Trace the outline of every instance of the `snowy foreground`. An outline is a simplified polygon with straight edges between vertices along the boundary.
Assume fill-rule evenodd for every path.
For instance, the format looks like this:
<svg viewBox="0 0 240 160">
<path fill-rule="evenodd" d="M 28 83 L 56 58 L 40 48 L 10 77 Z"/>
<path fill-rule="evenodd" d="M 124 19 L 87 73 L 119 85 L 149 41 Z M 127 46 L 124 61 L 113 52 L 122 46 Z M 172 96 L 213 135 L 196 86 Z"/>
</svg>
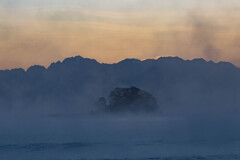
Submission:
<svg viewBox="0 0 240 160">
<path fill-rule="evenodd" d="M 52 115 L 50 116 L 35 116 L 30 117 L 22 116 L 16 118 L 15 116 L 5 118 L 1 118 L 0 147 L 0 160 L 197 160 L 201 159 L 210 160 L 240 160 L 240 147 L 239 128 L 237 122 L 235 126 L 234 120 L 227 120 L 221 117 L 221 120 L 212 118 L 205 120 L 196 117 L 180 118 L 151 116 L 123 117 L 108 117 L 104 116 L 92 117 L 83 117 L 75 115 L 69 116 Z"/>
</svg>

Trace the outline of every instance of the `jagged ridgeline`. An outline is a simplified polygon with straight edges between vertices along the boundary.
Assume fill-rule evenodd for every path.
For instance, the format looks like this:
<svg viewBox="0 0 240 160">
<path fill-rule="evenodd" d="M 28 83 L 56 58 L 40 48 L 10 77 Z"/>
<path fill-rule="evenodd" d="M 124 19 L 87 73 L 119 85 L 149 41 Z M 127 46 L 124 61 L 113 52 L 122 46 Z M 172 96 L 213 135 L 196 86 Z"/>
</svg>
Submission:
<svg viewBox="0 0 240 160">
<path fill-rule="evenodd" d="M 111 92 L 108 98 L 109 100 L 109 105 L 107 101 L 104 97 L 102 97 L 97 101 L 95 105 L 99 108 L 98 111 L 113 113 L 126 112 L 131 112 L 135 113 L 140 112 L 152 112 L 156 111 L 159 107 L 156 98 L 152 95 L 145 91 L 135 87 L 130 87 L 132 88 L 117 88 L 112 91 Z"/>
<path fill-rule="evenodd" d="M 62 107 L 70 110 L 73 108 L 78 111 L 87 110 L 91 111 L 94 102 L 100 97 L 104 95 L 108 95 L 110 91 L 117 87 L 124 88 L 135 86 L 152 94 L 157 100 L 159 105 L 163 111 L 168 108 L 175 107 L 182 107 L 189 106 L 193 107 L 214 106 L 227 106 L 227 108 L 236 107 L 240 107 L 240 69 L 230 63 L 224 62 L 215 63 L 211 61 L 206 61 L 202 59 L 186 60 L 176 57 L 168 57 L 156 59 L 150 59 L 142 61 L 135 59 L 127 59 L 115 64 L 106 64 L 100 63 L 93 59 L 89 59 L 78 56 L 76 57 L 68 58 L 61 62 L 52 63 L 48 68 L 40 66 L 32 66 L 26 71 L 22 69 L 4 70 L 0 71 L 0 108 L 5 108 L 9 109 L 16 108 L 40 108 L 44 107 L 49 108 L 57 108 Z"/>
</svg>

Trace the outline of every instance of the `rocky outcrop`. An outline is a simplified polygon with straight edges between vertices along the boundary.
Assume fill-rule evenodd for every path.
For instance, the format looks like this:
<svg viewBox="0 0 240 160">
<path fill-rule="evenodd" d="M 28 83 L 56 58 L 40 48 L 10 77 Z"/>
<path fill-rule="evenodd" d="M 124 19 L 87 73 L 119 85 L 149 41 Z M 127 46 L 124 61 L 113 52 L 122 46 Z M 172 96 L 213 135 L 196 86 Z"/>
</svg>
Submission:
<svg viewBox="0 0 240 160">
<path fill-rule="evenodd" d="M 107 104 L 107 102 L 105 98 L 104 97 L 100 98 L 98 102 L 96 103 L 98 106 L 100 110 L 107 112 L 117 112 L 115 113 L 122 112 L 152 112 L 159 108 L 157 101 L 152 95 L 145 91 L 135 87 L 130 87 L 132 88 L 117 88 L 111 92 L 108 98 L 109 102 L 109 104 Z"/>
</svg>

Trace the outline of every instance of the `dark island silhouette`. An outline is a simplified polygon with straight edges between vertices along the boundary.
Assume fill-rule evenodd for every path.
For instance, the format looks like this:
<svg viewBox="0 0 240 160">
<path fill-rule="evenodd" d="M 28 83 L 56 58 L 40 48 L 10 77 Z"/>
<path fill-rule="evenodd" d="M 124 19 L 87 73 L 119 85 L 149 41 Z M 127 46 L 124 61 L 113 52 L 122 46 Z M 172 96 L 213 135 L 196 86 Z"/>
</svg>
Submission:
<svg viewBox="0 0 240 160">
<path fill-rule="evenodd" d="M 95 105 L 99 107 L 99 111 L 111 113 L 117 113 L 130 112 L 135 113 L 144 112 L 152 112 L 156 111 L 159 107 L 156 98 L 152 95 L 147 92 L 136 87 L 131 87 L 129 88 L 116 88 L 112 91 L 111 92 L 108 98 L 109 102 L 109 104 L 107 104 L 107 102 L 106 98 L 102 97 L 97 101 Z"/>
<path fill-rule="evenodd" d="M 184 60 L 178 57 L 162 57 L 158 59 L 149 59 L 142 61 L 135 59 L 127 59 L 115 64 L 108 64 L 100 63 L 95 60 L 78 56 L 76 57 L 68 58 L 61 62 L 52 63 L 48 68 L 38 65 L 30 67 L 27 71 L 21 69 L 4 70 L 0 71 L 0 108 L 9 110 L 14 109 L 30 108 L 45 109 L 53 108 L 56 110 L 63 108 L 70 110 L 87 112 L 92 110 L 92 105 L 94 101 L 103 95 L 107 95 L 112 89 L 117 87 L 124 88 L 128 88 L 132 86 L 136 86 L 154 95 L 160 106 L 162 111 L 173 108 L 182 108 L 187 107 L 192 108 L 196 107 L 201 108 L 205 107 L 207 108 L 216 107 L 217 109 L 224 108 L 238 108 L 240 105 L 240 69 L 232 64 L 227 62 L 222 62 L 216 63 L 202 59 Z"/>
</svg>

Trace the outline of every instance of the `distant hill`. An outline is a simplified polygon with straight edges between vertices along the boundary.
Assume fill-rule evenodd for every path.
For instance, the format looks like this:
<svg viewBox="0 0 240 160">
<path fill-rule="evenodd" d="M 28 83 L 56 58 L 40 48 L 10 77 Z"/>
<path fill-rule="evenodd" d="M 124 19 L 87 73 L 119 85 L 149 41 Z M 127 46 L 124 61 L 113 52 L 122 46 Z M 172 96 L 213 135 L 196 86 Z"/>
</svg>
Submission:
<svg viewBox="0 0 240 160">
<path fill-rule="evenodd" d="M 102 64 L 93 59 L 89 59 L 78 56 L 76 57 L 68 58 L 61 62 L 52 63 L 48 68 L 36 65 L 31 67 L 26 71 L 22 69 L 4 70 L 0 71 L 0 107 L 5 109 L 22 108 L 62 108 L 83 110 L 87 111 L 96 99 L 103 95 L 107 95 L 113 88 L 120 87 L 126 87 L 135 86 L 147 90 L 154 95 L 157 99 L 161 108 L 166 110 L 173 107 L 215 107 L 238 108 L 240 105 L 240 69 L 228 62 L 222 62 L 216 63 L 202 59 L 186 60 L 176 57 L 162 57 L 156 60 L 150 59 L 142 61 L 135 59 L 127 59 L 115 64 Z"/>
</svg>

